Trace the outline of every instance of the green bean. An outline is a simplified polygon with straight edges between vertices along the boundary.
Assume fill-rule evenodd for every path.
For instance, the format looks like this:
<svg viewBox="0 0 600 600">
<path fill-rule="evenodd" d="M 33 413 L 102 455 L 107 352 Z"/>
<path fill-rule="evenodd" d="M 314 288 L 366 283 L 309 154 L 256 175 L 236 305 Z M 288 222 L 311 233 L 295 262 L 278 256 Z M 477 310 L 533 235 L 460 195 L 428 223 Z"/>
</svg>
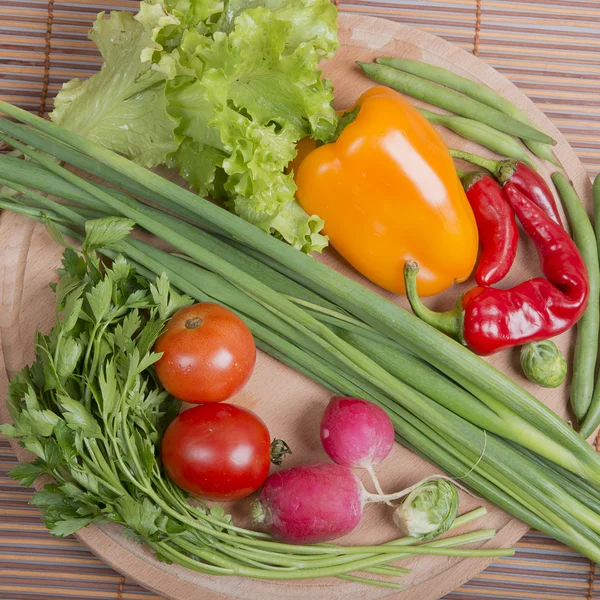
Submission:
<svg viewBox="0 0 600 600">
<path fill-rule="evenodd" d="M 585 438 L 592 434 L 600 422 L 600 374 L 598 375 L 593 393 L 590 405 L 581 426 L 580 431 L 581 435 Z M 593 189 L 594 215 L 596 232 L 600 231 L 600 176 L 597 176 L 594 182 Z M 598 290 L 596 290 L 594 299 L 590 292 L 590 301 L 598 302 Z M 594 332 L 596 344 L 598 340 L 598 324 L 596 323 Z M 600 252 L 600 236 L 597 236 L 597 243 L 598 245 L 597 252 Z"/>
<path fill-rule="evenodd" d="M 574 354 L 570 398 L 572 410 L 581 424 L 592 401 L 595 368 L 597 356 L 600 321 L 600 269 L 596 238 L 593 227 L 577 194 L 568 180 L 561 172 L 552 174 L 552 179 L 558 191 L 570 223 L 573 238 L 586 264 L 590 288 L 588 306 L 585 313 L 578 323 Z"/>
<path fill-rule="evenodd" d="M 384 57 L 376 60 L 377 63 L 389 66 L 447 87 L 495 109 L 517 120 L 530 126 L 536 127 L 523 111 L 501 95 L 487 86 L 456 74 L 446 69 L 418 61 Z M 555 156 L 551 148 L 548 144 L 527 140 L 523 140 L 533 154 L 558 166 L 562 166 Z"/>
<path fill-rule="evenodd" d="M 441 125 L 451 130 L 469 140 L 477 143 L 497 153 L 504 157 L 514 158 L 526 163 L 535 170 L 535 166 L 518 140 L 511 136 L 478 121 L 460 116 L 439 114 L 423 109 L 418 109 L 431 123 Z"/>
<path fill-rule="evenodd" d="M 373 63 L 356 62 L 361 67 L 368 77 L 379 83 L 386 85 L 412 97 L 426 102 L 462 116 L 474 119 L 496 129 L 524 139 L 547 143 L 555 143 L 553 139 L 535 128 L 482 103 L 450 89 L 439 86 L 427 80 L 384 65 Z"/>
</svg>

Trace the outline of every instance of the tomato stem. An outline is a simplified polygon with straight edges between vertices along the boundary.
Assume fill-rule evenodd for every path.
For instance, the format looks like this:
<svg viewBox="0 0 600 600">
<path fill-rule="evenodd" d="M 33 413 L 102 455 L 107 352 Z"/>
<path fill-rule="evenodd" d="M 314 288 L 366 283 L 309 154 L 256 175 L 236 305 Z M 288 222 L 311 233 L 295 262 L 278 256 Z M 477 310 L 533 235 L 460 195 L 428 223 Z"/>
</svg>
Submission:
<svg viewBox="0 0 600 600">
<path fill-rule="evenodd" d="M 201 326 L 204 320 L 200 317 L 194 317 L 185 321 L 185 328 L 189 330 L 192 330 L 197 328 Z"/>
<path fill-rule="evenodd" d="M 271 444 L 271 455 L 270 459 L 271 463 L 277 466 L 281 466 L 284 456 L 288 454 L 292 454 L 292 451 L 288 444 L 283 440 L 279 439 L 274 439 Z"/>
</svg>

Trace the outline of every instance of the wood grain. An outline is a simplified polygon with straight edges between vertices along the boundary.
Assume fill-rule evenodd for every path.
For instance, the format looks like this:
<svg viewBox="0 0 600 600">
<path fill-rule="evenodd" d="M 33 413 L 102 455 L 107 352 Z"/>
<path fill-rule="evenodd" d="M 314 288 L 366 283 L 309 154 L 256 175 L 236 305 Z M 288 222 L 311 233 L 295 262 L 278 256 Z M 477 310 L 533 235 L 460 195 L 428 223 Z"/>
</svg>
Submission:
<svg viewBox="0 0 600 600">
<path fill-rule="evenodd" d="M 166 566 L 154 560 L 144 548 L 124 538 L 118 526 L 88 527 L 77 536 L 99 556 L 114 568 L 164 596 L 176 600 L 213 600 L 226 598 L 269 599 L 284 597 L 298 600 L 311 597 L 376 599 L 392 596 L 404 599 L 432 600 L 455 588 L 482 570 L 491 560 L 465 560 L 436 557 L 414 558 L 404 563 L 415 571 L 406 578 L 407 589 L 399 594 L 335 580 L 312 581 L 296 583 L 252 581 L 238 578 L 213 578 L 201 576 L 176 566 Z M 339 108 L 348 105 L 370 84 L 353 65 L 355 60 L 371 60 L 374 56 L 389 55 L 423 59 L 485 82 L 519 105 L 544 130 L 558 139 L 557 153 L 582 197 L 589 198 L 589 179 L 573 152 L 557 130 L 518 89 L 488 66 L 460 49 L 438 38 L 396 23 L 371 18 L 343 15 L 340 20 L 343 48 L 323 69 L 334 81 Z M 23 219 L 4 213 L 0 218 L 0 252 L 3 257 L 0 330 L 4 371 L 1 375 L 1 393 L 6 389 L 6 377 L 31 360 L 33 333 L 37 327 L 46 332 L 51 326 L 53 307 L 52 294 L 47 285 L 59 263 L 60 252 L 40 225 L 33 227 Z M 260 355 L 256 372 L 247 388 L 234 401 L 255 410 L 265 419 L 273 434 L 291 441 L 294 451 L 290 465 L 309 458 L 313 460 L 325 458 L 318 444 L 317 425 L 327 394 L 323 389 L 266 356 Z M 390 490 L 400 488 L 436 470 L 396 444 L 392 457 L 382 465 L 380 475 L 384 486 Z M 382 542 L 395 536 L 387 510 L 383 507 L 369 507 L 359 531 L 344 539 L 344 543 Z M 477 527 L 497 527 L 499 534 L 488 546 L 512 545 L 528 527 L 489 505 L 490 514 Z M 530 244 L 523 241 L 518 263 L 506 284 L 535 273 L 536 258 Z M 564 387 L 537 394 L 540 399 L 565 417 L 566 391 Z M 493 363 L 527 385 L 513 369 L 514 353 L 505 353 L 493 359 Z M 435 308 L 450 304 L 459 291 L 458 287 L 431 302 Z M 351 276 L 355 276 L 331 251 L 323 259 Z M 228 507 L 240 523 L 247 512 L 247 501 Z M 475 150 L 453 135 L 443 132 L 449 144 Z M 461 507 L 465 511 L 482 502 L 462 495 Z M 567 351 L 572 343 L 571 334 L 565 334 L 557 342 Z M 547 176 L 544 165 L 539 164 L 541 172 Z M 7 418 L 2 406 L 1 417 Z"/>
</svg>

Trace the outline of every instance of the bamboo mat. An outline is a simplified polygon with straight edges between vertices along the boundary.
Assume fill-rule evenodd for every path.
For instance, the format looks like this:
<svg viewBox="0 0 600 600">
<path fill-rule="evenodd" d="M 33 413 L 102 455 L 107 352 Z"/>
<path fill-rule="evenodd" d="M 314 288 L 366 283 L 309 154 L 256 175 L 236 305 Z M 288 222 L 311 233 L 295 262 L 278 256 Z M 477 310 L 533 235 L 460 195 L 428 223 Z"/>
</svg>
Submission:
<svg viewBox="0 0 600 600">
<path fill-rule="evenodd" d="M 600 171 L 600 0 L 352 0 L 339 2 L 340 11 L 391 18 L 440 36 L 481 57 L 520 87 L 560 127 L 592 177 Z M 48 600 L 59 597 L 80 600 L 161 600 L 118 574 L 94 556 L 74 538 L 56 539 L 47 534 L 36 509 L 28 505 L 31 492 L 18 486 L 6 476 L 16 461 L 6 440 L 0 439 L 0 600 Z M 86 78 L 96 71 L 101 63 L 93 44 L 87 40 L 87 32 L 98 10 L 135 9 L 138 2 L 123 0 L 0 0 L 0 98 L 44 115 L 52 109 L 52 100 L 62 83 L 74 77 Z M 485 598 L 500 600 L 535 600 L 600 599 L 600 577 L 594 564 L 540 533 L 531 532 L 518 543 L 516 557 L 499 560 L 479 576 L 447 596 L 446 600 Z"/>
</svg>

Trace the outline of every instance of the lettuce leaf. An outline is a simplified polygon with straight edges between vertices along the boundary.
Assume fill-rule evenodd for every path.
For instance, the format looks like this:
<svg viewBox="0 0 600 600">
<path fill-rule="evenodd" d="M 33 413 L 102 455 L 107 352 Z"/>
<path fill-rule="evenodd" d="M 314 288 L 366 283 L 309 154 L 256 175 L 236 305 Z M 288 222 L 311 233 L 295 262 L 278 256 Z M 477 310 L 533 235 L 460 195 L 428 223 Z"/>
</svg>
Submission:
<svg viewBox="0 0 600 600">
<path fill-rule="evenodd" d="M 205 67 L 201 81 L 219 106 L 230 104 L 250 116 L 252 120 L 262 125 L 274 123 L 280 126 L 290 124 L 295 127 L 296 135 L 311 135 L 324 141 L 333 135 L 337 121 L 337 116 L 331 105 L 332 97 L 331 86 L 322 79 L 318 67 L 321 56 L 312 43 L 302 43 L 291 51 L 288 43 L 295 26 L 292 21 L 283 20 L 264 7 L 245 11 L 236 18 L 234 30 L 228 35 L 218 31 L 213 35 L 213 44 L 198 46 L 195 52 Z"/>
<path fill-rule="evenodd" d="M 308 253 L 314 251 L 321 252 L 328 244 L 328 238 L 320 233 L 325 223 L 316 215 L 308 216 L 296 200 L 281 204 L 274 215 L 263 212 L 254 212 L 244 198 L 235 198 L 227 203 L 241 217 L 277 237 L 284 240 L 301 251 Z"/>
<path fill-rule="evenodd" d="M 296 153 L 296 143 L 306 135 L 326 142 L 334 133 L 337 124 L 331 82 L 322 78 L 318 67 L 321 60 L 332 55 L 337 48 L 336 9 L 328 0 L 143 0 L 135 19 L 126 13 L 111 13 L 111 20 L 98 19 L 90 36 L 99 46 L 105 61 L 102 71 L 84 83 L 76 80 L 67 84 L 57 99 L 53 120 L 149 167 L 163 162 L 177 169 L 197 192 L 222 200 L 225 206 L 250 222 L 306 252 L 323 249 L 328 240 L 319 233 L 323 225 L 320 217 L 307 215 L 295 200 L 295 183 L 285 169 Z"/>
<path fill-rule="evenodd" d="M 298 2 L 287 0 L 229 0 L 226 4 L 226 9 L 222 13 L 213 30 L 229 33 L 233 30 L 236 19 L 246 10 L 262 7 L 274 13 L 278 19 L 291 22 L 294 26 L 288 38 L 288 47 L 293 50 L 302 43 L 310 43 L 321 57 L 330 56 L 338 48 L 337 29 L 337 11 L 331 2 L 324 2 L 320 0 L 305 0 Z"/>
<path fill-rule="evenodd" d="M 262 6 L 241 12 L 235 20 L 235 26 L 229 34 L 217 30 L 210 38 L 188 31 L 181 39 L 178 72 L 195 64 L 202 67 L 194 81 L 168 87 L 169 111 L 181 122 L 177 132 L 186 140 L 186 151 L 179 150 L 171 161 L 190 182 L 190 166 L 195 163 L 202 173 L 193 177 L 195 187 L 202 193 L 216 194 L 211 183 L 221 168 L 227 176 L 223 187 L 229 200 L 226 205 L 240 216 L 304 251 L 321 250 L 326 244 L 326 238 L 318 233 L 323 223 L 318 217 L 307 215 L 294 199 L 295 183 L 285 169 L 295 155 L 297 141 L 308 135 L 325 141 L 334 134 L 337 116 L 331 105 L 332 92 L 330 83 L 322 79 L 318 67 L 325 48 L 296 36 L 296 44 L 289 43 L 295 24 Z M 211 166 L 207 160 L 194 161 L 190 148 L 201 149 L 217 159 Z M 312 36 L 308 27 L 304 35 Z"/>
<path fill-rule="evenodd" d="M 142 165 L 152 167 L 165 162 L 166 156 L 178 147 L 179 141 L 175 133 L 177 122 L 167 111 L 163 74 L 152 69 L 150 65 L 140 62 L 140 54 L 151 40 L 151 33 L 128 12 L 112 12 L 110 19 L 103 19 L 104 13 L 99 13 L 89 37 L 97 45 L 104 59 L 101 71 L 86 81 L 75 79 L 65 84 L 55 100 L 55 108 L 51 115 L 52 120 L 67 129 L 74 131 L 132 159 Z"/>
</svg>

